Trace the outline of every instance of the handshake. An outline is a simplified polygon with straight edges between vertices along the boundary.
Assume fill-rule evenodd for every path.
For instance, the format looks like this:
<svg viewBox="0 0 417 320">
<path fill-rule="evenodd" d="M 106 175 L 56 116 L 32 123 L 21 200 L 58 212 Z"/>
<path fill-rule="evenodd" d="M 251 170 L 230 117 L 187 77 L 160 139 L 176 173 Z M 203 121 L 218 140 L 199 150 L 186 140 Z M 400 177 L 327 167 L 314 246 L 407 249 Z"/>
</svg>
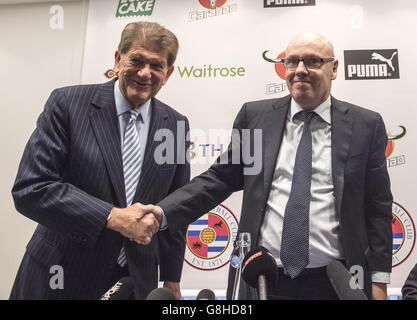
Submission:
<svg viewBox="0 0 417 320">
<path fill-rule="evenodd" d="M 146 245 L 150 243 L 152 237 L 159 229 L 162 222 L 162 209 L 153 205 L 144 205 L 140 203 L 136 203 L 124 208 L 113 208 L 107 222 L 107 228 L 118 232 L 125 237 L 139 244 Z"/>
</svg>

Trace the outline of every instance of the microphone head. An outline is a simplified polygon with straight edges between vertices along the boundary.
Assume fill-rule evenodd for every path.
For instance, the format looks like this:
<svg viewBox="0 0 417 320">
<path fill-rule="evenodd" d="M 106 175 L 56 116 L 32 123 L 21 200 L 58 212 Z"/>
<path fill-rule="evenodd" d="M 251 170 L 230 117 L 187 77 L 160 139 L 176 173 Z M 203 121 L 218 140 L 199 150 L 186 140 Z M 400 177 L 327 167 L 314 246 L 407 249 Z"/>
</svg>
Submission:
<svg viewBox="0 0 417 320">
<path fill-rule="evenodd" d="M 196 298 L 196 300 L 215 300 L 215 294 L 212 290 L 208 289 L 202 289 L 198 294 Z"/>
<path fill-rule="evenodd" d="M 126 300 L 129 298 L 133 291 L 135 286 L 134 281 L 131 277 L 123 277 L 100 298 L 100 300 Z"/>
<path fill-rule="evenodd" d="M 261 246 L 259 246 L 251 250 L 245 257 L 242 263 L 243 265 L 242 276 L 244 280 L 248 285 L 257 289 L 259 276 L 264 275 L 266 279 L 267 283 L 271 285 L 275 283 L 277 275 L 277 265 L 275 259 L 267 249 Z"/>
<path fill-rule="evenodd" d="M 146 300 L 176 300 L 174 295 L 170 289 L 166 288 L 157 288 L 153 290 L 152 290 L 146 298 Z"/>
<path fill-rule="evenodd" d="M 342 263 L 338 260 L 334 260 L 326 267 L 326 271 L 329 279 L 336 293 L 340 300 L 368 300 L 368 299 L 364 292 L 360 288 L 351 288 L 351 281 L 354 282 L 354 281 L 351 275 Z"/>
</svg>

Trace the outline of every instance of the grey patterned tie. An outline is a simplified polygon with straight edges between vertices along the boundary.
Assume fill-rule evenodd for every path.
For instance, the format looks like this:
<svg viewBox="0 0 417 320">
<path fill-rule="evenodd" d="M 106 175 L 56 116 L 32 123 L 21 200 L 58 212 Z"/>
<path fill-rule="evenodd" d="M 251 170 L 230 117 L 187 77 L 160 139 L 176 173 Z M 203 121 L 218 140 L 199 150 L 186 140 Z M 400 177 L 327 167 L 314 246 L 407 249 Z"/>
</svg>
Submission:
<svg viewBox="0 0 417 320">
<path fill-rule="evenodd" d="M 311 196 L 312 157 L 312 141 L 310 123 L 316 113 L 314 112 L 301 111 L 297 116 L 304 122 L 304 127 L 301 139 L 297 150 L 290 194 L 286 207 L 284 217 L 281 248 L 281 260 L 287 273 L 293 278 L 300 274 L 309 261 L 309 212 Z"/>
</svg>

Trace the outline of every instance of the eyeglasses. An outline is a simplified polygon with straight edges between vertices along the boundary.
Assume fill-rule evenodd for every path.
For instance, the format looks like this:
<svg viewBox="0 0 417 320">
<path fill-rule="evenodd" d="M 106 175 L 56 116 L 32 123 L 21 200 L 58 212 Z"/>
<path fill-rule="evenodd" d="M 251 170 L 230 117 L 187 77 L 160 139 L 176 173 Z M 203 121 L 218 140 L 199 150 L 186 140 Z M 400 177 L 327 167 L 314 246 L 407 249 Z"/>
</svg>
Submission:
<svg viewBox="0 0 417 320">
<path fill-rule="evenodd" d="M 277 63 L 283 63 L 286 69 L 289 70 L 293 70 L 297 68 L 301 60 L 302 61 L 303 61 L 304 66 L 308 69 L 318 69 L 325 63 L 329 62 L 334 61 L 334 58 L 322 58 L 313 57 L 309 58 L 305 58 L 303 59 L 295 58 L 288 58 L 278 59 L 274 61 Z"/>
</svg>

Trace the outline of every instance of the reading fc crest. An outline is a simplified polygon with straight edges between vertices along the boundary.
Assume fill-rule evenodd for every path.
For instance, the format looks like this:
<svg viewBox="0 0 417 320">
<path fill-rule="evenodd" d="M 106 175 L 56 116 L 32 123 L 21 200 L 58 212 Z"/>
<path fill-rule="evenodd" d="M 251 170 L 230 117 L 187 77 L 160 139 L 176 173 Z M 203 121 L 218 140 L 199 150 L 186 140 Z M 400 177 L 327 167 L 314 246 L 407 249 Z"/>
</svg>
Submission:
<svg viewBox="0 0 417 320">
<path fill-rule="evenodd" d="M 399 265 L 405 261 L 409 256 L 413 250 L 415 243 L 415 226 L 413 221 L 410 215 L 402 206 L 395 202 L 393 202 L 392 215 L 393 215 L 392 222 L 393 243 L 392 260 L 392 266 L 395 267 Z"/>
<path fill-rule="evenodd" d="M 219 205 L 201 217 L 193 223 L 189 225 L 186 235 L 187 246 L 185 256 L 185 260 L 188 264 L 197 269 L 206 271 L 219 269 L 228 263 L 233 249 L 233 244 L 237 234 L 238 226 L 238 222 L 234 214 L 227 208 L 223 205 Z"/>
</svg>

